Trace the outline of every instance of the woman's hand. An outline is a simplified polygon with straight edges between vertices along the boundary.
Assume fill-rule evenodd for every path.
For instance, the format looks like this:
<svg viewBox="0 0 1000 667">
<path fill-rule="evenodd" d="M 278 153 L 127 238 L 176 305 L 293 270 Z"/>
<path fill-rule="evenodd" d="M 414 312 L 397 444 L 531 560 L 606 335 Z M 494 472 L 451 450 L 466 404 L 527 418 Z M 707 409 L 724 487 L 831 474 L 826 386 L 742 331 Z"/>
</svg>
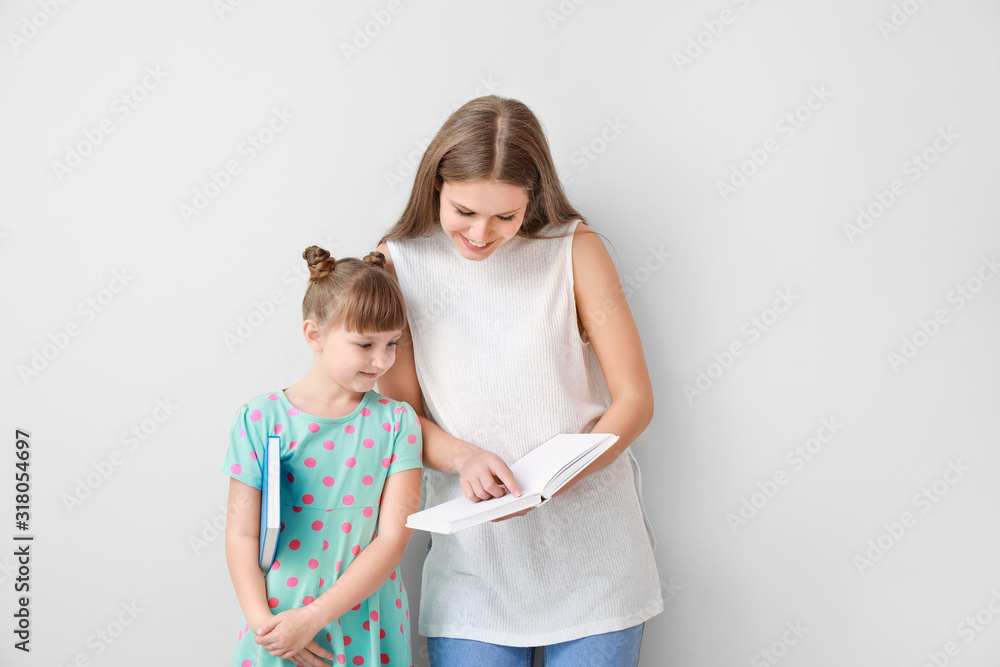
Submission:
<svg viewBox="0 0 1000 667">
<path fill-rule="evenodd" d="M 317 615 L 307 607 L 300 607 L 281 612 L 264 623 L 257 630 L 255 642 L 276 657 L 294 661 L 298 664 L 310 667 L 328 667 L 328 663 L 320 660 L 319 656 L 332 661 L 335 657 L 320 646 L 313 638 L 323 625 Z"/>
<path fill-rule="evenodd" d="M 508 466 L 500 457 L 467 442 L 469 449 L 469 454 L 460 467 L 460 484 L 466 498 L 473 502 L 502 496 L 508 491 L 519 497 L 521 490 Z"/>
</svg>

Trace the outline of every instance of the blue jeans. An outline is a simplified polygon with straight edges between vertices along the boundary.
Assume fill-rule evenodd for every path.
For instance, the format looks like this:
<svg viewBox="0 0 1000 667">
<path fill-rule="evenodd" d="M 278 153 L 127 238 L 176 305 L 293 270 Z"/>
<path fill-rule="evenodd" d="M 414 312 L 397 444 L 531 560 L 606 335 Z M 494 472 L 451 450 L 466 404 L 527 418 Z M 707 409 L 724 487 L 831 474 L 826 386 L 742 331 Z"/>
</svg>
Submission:
<svg viewBox="0 0 1000 667">
<path fill-rule="evenodd" d="M 543 667 L 620 667 L 637 666 L 644 623 L 620 631 L 588 636 L 573 640 L 542 647 Z M 535 648 L 505 646 L 471 640 L 445 637 L 427 637 L 431 667 L 533 667 Z"/>
</svg>

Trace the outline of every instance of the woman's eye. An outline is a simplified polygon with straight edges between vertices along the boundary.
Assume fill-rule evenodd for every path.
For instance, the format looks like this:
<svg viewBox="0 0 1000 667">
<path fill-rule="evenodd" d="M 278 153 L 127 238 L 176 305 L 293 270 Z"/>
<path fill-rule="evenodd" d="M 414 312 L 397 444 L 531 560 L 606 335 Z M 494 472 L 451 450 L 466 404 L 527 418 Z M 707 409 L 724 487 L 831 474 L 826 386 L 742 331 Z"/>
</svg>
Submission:
<svg viewBox="0 0 1000 667">
<path fill-rule="evenodd" d="M 508 217 L 498 216 L 500 220 L 505 221 L 512 221 L 516 216 L 516 214 L 515 214 Z"/>
<path fill-rule="evenodd" d="M 455 210 L 461 215 L 466 217 L 470 217 L 474 215 L 473 212 L 468 211 L 464 211 L 456 208 Z"/>
</svg>

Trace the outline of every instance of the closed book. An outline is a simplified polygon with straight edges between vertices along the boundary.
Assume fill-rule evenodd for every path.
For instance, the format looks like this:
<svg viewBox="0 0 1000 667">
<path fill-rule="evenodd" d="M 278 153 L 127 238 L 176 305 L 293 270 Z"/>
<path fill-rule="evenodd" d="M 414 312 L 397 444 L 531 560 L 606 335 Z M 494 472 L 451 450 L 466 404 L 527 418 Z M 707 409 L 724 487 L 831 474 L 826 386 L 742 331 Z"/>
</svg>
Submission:
<svg viewBox="0 0 1000 667">
<path fill-rule="evenodd" d="M 260 533 L 260 556 L 259 561 L 260 567 L 264 574 L 268 573 L 274 560 L 281 526 L 280 509 L 280 438 L 276 436 L 268 436 L 264 453 L 264 465 L 261 492 Z"/>
<path fill-rule="evenodd" d="M 509 492 L 500 497 L 473 502 L 463 496 L 407 516 L 406 527 L 445 534 L 451 534 L 525 509 L 542 506 L 561 488 L 620 439 L 617 435 L 600 433 L 581 434 L 560 434 L 543 443 L 511 465 L 510 469 L 523 494 L 518 497 Z"/>
</svg>

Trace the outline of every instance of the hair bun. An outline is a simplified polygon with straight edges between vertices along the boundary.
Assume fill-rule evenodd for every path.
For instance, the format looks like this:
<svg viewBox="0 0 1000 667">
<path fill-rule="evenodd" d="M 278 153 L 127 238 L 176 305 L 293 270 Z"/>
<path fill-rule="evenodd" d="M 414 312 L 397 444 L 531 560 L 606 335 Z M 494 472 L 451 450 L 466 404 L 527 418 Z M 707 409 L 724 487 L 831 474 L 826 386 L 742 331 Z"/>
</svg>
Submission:
<svg viewBox="0 0 1000 667">
<path fill-rule="evenodd" d="M 333 271 L 336 265 L 336 260 L 330 256 L 330 253 L 321 247 L 313 245 L 308 247 L 302 254 L 308 265 L 310 273 L 309 282 L 314 282 L 323 279 Z"/>
<path fill-rule="evenodd" d="M 384 269 L 386 262 L 384 254 L 377 251 L 372 251 L 362 259 L 365 263 L 377 268 Z"/>
</svg>

